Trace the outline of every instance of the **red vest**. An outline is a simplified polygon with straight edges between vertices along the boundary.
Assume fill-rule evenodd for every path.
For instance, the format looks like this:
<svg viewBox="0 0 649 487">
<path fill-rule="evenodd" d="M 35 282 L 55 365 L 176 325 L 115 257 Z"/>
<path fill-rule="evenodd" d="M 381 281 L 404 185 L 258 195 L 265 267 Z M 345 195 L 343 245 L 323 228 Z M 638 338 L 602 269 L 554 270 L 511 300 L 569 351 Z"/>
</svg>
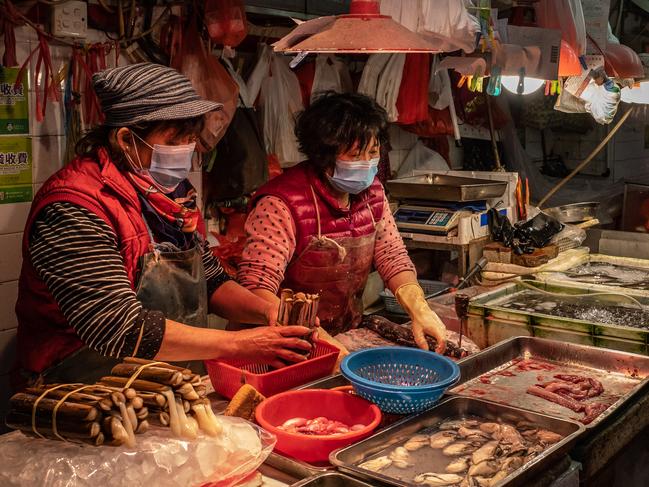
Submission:
<svg viewBox="0 0 649 487">
<path fill-rule="evenodd" d="M 383 215 L 385 193 L 381 184 L 376 177 L 371 186 L 357 195 L 350 195 L 350 208 L 342 208 L 327 186 L 315 173 L 308 162 L 302 162 L 262 186 L 255 194 L 253 205 L 262 197 L 271 195 L 279 198 L 285 203 L 291 212 L 296 229 L 296 247 L 294 258 L 298 256 L 310 241 L 311 237 L 318 234 L 316 213 L 313 194 L 310 188 L 314 190 L 318 204 L 321 230 L 322 235 L 332 238 L 365 236 L 374 232 L 374 223 L 378 223 Z"/>
<path fill-rule="evenodd" d="M 16 312 L 18 320 L 17 339 L 17 368 L 39 373 L 80 348 L 83 344 L 72 327 L 67 322 L 53 297 L 31 263 L 28 246 L 29 236 L 34 219 L 45 206 L 55 202 L 68 202 L 87 209 L 104 220 L 115 233 L 128 277 L 134 289 L 137 279 L 139 258 L 148 252 L 150 241 L 149 235 L 141 213 L 141 206 L 135 190 L 131 184 L 110 159 L 106 151 L 100 148 L 98 161 L 91 158 L 77 158 L 51 177 L 35 196 L 25 228 L 23 240 L 23 261 L 19 284 L 19 291 Z"/>
</svg>

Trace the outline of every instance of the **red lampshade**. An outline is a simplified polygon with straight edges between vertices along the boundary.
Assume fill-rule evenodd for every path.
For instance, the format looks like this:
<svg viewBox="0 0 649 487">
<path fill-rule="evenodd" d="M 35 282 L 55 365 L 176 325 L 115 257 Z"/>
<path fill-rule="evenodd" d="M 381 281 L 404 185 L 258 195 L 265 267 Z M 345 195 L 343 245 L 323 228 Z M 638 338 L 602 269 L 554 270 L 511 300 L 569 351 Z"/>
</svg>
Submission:
<svg viewBox="0 0 649 487">
<path fill-rule="evenodd" d="M 627 46 L 620 44 L 611 44 L 607 45 L 603 52 L 605 60 L 605 70 L 607 75 L 623 79 L 630 78 L 644 78 L 644 71 L 642 63 L 637 53 Z"/>
<path fill-rule="evenodd" d="M 440 52 L 440 48 L 406 28 L 388 16 L 380 15 L 378 0 L 351 0 L 350 14 L 317 18 L 301 23 L 288 35 L 273 44 L 274 50 L 278 52 L 351 53 L 393 53 L 398 52 L 413 53 L 417 52 L 426 53 Z"/>
<path fill-rule="evenodd" d="M 558 76 L 560 77 L 577 76 L 581 74 L 582 70 L 578 55 L 576 54 L 574 50 L 566 41 L 562 40 L 561 43 L 559 64 L 558 71 Z"/>
</svg>

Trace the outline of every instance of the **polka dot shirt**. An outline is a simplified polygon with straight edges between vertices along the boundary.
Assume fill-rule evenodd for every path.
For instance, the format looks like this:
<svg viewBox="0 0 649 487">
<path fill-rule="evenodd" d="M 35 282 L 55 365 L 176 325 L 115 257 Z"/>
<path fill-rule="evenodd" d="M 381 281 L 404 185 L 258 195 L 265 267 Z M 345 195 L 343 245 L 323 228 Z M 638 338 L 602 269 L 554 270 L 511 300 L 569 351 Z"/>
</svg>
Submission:
<svg viewBox="0 0 649 487">
<path fill-rule="evenodd" d="M 249 289 L 265 289 L 277 294 L 283 280 L 286 268 L 293 258 L 296 246 L 296 228 L 290 211 L 282 199 L 272 196 L 265 196 L 259 200 L 247 218 L 245 229 L 247 233 L 247 240 L 239 266 L 237 278 L 240 283 Z M 415 271 L 402 239 L 397 229 L 386 198 L 384 202 L 383 216 L 378 223 L 374 253 L 374 265 L 385 283 L 401 271 Z"/>
</svg>

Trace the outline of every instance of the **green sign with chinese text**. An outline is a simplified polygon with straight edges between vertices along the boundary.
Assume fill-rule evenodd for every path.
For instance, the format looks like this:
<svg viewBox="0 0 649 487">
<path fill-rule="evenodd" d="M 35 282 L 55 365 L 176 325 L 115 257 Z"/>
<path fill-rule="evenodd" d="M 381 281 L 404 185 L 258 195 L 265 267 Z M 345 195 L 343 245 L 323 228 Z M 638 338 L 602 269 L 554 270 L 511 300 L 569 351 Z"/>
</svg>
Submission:
<svg viewBox="0 0 649 487">
<path fill-rule="evenodd" d="M 26 69 L 21 83 L 16 84 L 19 68 L 6 68 L 0 67 L 0 134 L 29 134 L 29 94 L 27 82 L 27 71 Z"/>
<path fill-rule="evenodd" d="M 33 193 L 32 186 L 32 156 L 31 139 L 27 137 L 11 137 L 5 136 L 0 138 L 0 204 L 23 202 L 27 202 L 32 200 Z"/>
</svg>

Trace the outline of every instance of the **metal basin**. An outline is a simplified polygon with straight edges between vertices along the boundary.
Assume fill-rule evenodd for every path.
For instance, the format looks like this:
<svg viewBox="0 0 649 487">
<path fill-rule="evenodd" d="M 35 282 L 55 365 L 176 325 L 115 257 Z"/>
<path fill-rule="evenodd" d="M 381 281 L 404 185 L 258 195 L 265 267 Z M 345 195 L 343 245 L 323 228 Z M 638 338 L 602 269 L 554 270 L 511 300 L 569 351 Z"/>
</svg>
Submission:
<svg viewBox="0 0 649 487">
<path fill-rule="evenodd" d="M 587 221 L 596 218 L 597 211 L 600 205 L 600 202 L 583 202 L 579 203 L 571 204 L 550 208 L 542 211 L 563 223 L 577 223 Z"/>
</svg>

